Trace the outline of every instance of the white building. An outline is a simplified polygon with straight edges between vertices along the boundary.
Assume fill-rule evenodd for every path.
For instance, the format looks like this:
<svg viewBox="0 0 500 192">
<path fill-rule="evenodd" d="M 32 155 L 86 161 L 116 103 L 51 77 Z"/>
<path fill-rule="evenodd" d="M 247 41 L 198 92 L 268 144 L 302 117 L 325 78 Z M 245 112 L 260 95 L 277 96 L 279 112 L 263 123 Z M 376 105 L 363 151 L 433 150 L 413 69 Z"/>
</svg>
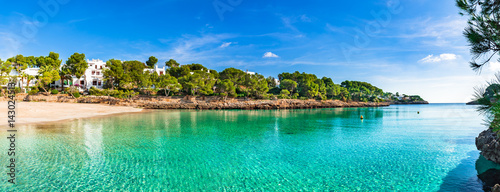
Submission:
<svg viewBox="0 0 500 192">
<path fill-rule="evenodd" d="M 207 70 L 206 73 L 210 73 L 210 70 Z M 195 72 L 190 72 L 191 75 L 195 74 L 193 73 Z M 204 69 L 201 69 L 201 71 L 204 71 Z"/>
<path fill-rule="evenodd" d="M 256 73 L 255 72 L 251 72 L 247 70 L 246 69 L 245 73 L 251 75 L 255 75 Z"/>
<path fill-rule="evenodd" d="M 154 69 L 146 68 L 145 67 L 144 72 L 148 71 L 150 73 L 156 72 L 159 76 L 164 75 L 166 71 L 165 69 L 165 65 L 163 68 L 159 68 L 156 64 Z"/>
<path fill-rule="evenodd" d="M 68 87 L 72 85 L 79 87 L 79 90 L 82 91 L 90 89 L 91 87 L 95 87 L 101 89 L 103 88 L 104 84 L 103 70 L 107 68 L 106 66 L 106 62 L 103 61 L 99 59 L 95 59 L 89 60 L 87 58 L 88 67 L 84 74 L 79 79 L 74 76 L 73 75 L 71 80 L 67 79 L 66 78 L 63 82 L 63 86 L 64 88 Z M 52 84 L 50 85 L 53 87 L 61 87 L 61 81 L 59 80 Z"/>
<path fill-rule="evenodd" d="M 24 92 L 26 88 L 27 88 L 35 86 L 38 80 L 34 77 L 38 76 L 38 74 L 39 68 L 28 68 L 26 69 L 21 71 L 21 73 L 20 73 L 14 69 L 12 69 L 8 76 L 17 76 L 17 83 L 16 87 L 22 87 Z M 22 78 L 21 74 L 26 74 L 33 77 L 34 78 L 29 81 L 29 85 L 27 78 L 20 79 Z M 2 87 L 6 87 L 8 85 L 2 85 Z M 9 77 L 4 77 L 7 78 Z"/>
<path fill-rule="evenodd" d="M 88 90 L 92 87 L 99 88 L 97 89 L 102 89 L 104 85 L 104 79 L 103 72 L 107 67 L 105 62 L 99 59 L 94 59 L 90 60 L 87 60 L 88 66 L 89 66 L 82 77 L 78 79 L 73 75 L 71 81 L 65 79 L 63 83 L 65 88 L 74 85 L 78 87 L 80 91 Z M 155 72 L 159 75 L 163 75 L 167 73 L 165 67 L 160 68 L 156 65 L 154 69 L 144 68 L 144 72 L 148 71 L 149 73 Z M 56 87 L 61 87 L 61 81 L 60 80 L 50 85 Z"/>
</svg>

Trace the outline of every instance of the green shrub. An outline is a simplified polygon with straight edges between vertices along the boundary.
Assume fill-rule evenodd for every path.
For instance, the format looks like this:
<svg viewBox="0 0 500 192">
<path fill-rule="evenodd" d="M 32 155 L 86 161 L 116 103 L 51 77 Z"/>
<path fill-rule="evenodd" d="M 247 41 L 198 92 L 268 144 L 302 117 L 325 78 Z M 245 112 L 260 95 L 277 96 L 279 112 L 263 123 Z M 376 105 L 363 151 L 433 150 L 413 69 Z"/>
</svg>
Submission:
<svg viewBox="0 0 500 192">
<path fill-rule="evenodd" d="M 264 94 L 259 98 L 256 99 L 261 99 L 270 100 L 275 99 L 275 96 L 272 94 Z"/>
<path fill-rule="evenodd" d="M 303 100 L 308 100 L 308 98 L 306 97 L 301 97 L 298 99 Z"/>
<path fill-rule="evenodd" d="M 146 88 L 148 89 L 141 89 L 137 90 L 137 93 L 141 95 L 156 95 L 157 93 L 157 91 L 156 90 L 151 88 Z"/>
<path fill-rule="evenodd" d="M 90 95 L 101 96 L 105 95 L 104 91 L 96 88 L 95 87 L 91 87 L 89 90 L 89 93 Z"/>
<path fill-rule="evenodd" d="M 284 89 L 280 91 L 280 95 L 284 95 L 288 96 L 290 93 L 288 90 Z"/>
<path fill-rule="evenodd" d="M 20 87 L 15 87 L 14 90 L 15 93 L 18 94 L 16 93 L 21 93 L 21 91 Z"/>
<path fill-rule="evenodd" d="M 324 95 L 319 94 L 317 97 L 317 100 L 327 100 L 327 97 Z"/>
<path fill-rule="evenodd" d="M 60 92 L 56 89 L 52 89 L 51 92 L 51 94 L 58 94 Z"/>
<path fill-rule="evenodd" d="M 298 93 L 294 93 L 291 97 L 292 99 L 296 99 L 300 96 L 299 95 Z"/>
<path fill-rule="evenodd" d="M 28 93 L 28 95 L 34 95 L 38 93 L 40 91 L 36 88 L 31 89 Z"/>
<path fill-rule="evenodd" d="M 284 89 L 282 90 L 281 90 L 279 95 L 278 96 L 279 99 L 289 99 L 289 96 L 290 92 L 288 90 Z"/>
<path fill-rule="evenodd" d="M 270 89 L 269 89 L 268 93 L 275 94 L 273 95 L 278 95 L 280 93 L 281 89 L 277 87 L 275 87 Z"/>
<path fill-rule="evenodd" d="M 79 91 L 77 87 L 72 86 L 70 87 L 65 89 L 65 92 L 69 93 L 69 94 L 74 96 L 76 98 L 80 97 L 80 95 Z"/>
<path fill-rule="evenodd" d="M 276 97 L 279 99 L 289 99 L 289 97 L 287 95 L 281 94 Z"/>
</svg>

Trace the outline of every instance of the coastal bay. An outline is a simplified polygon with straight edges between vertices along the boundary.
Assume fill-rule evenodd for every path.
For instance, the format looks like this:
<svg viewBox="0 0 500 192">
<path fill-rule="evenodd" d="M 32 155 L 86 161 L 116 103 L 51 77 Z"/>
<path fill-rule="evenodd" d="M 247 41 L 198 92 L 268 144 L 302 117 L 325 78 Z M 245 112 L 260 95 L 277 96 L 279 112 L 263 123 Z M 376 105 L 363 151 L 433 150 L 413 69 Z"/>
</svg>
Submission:
<svg viewBox="0 0 500 192">
<path fill-rule="evenodd" d="M 484 129 L 480 124 L 482 120 L 473 107 L 462 104 L 431 104 L 427 105 L 395 105 L 387 107 L 274 110 L 152 110 L 146 112 L 125 114 L 41 124 L 24 124 L 18 126 L 21 143 L 16 152 L 24 158 L 16 165 L 19 169 L 17 190 L 62 190 L 95 191 L 126 190 L 130 191 L 145 190 L 197 191 L 201 190 L 222 191 L 243 191 L 257 188 L 266 191 L 291 191 L 320 189 L 338 191 L 476 191 L 483 188 L 474 165 L 481 162 L 472 137 Z M 15 187 L 1 182 L 0 187 L 8 191 Z M 24 103 L 19 103 L 19 108 L 25 104 L 54 104 L 40 102 Z M 62 103 L 62 105 L 70 104 L 74 107 L 94 105 Z M 56 185 L 64 180 L 66 185 Z M 0 143 L 4 149 L 8 143 Z M 360 114 L 364 116 L 364 120 L 359 119 Z M 7 132 L 3 132 L 1 136 L 6 136 Z"/>
</svg>

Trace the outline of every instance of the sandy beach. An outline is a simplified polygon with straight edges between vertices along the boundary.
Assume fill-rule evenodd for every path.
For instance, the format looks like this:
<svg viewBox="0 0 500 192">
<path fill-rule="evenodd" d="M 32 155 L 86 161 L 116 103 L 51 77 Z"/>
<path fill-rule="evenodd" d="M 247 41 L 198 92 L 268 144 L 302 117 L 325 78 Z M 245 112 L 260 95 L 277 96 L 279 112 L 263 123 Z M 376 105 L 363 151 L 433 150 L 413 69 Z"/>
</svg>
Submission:
<svg viewBox="0 0 500 192">
<path fill-rule="evenodd" d="M 38 102 L 16 102 L 16 124 L 24 124 L 41 123 L 55 121 L 92 117 L 122 113 L 135 112 L 139 112 L 144 109 L 122 106 L 111 106 L 103 104 L 66 103 Z M 0 126 L 4 126 L 8 125 L 8 119 L 7 115 L 8 105 L 5 101 L 0 103 L 0 114 L 5 114 L 0 117 Z"/>
</svg>

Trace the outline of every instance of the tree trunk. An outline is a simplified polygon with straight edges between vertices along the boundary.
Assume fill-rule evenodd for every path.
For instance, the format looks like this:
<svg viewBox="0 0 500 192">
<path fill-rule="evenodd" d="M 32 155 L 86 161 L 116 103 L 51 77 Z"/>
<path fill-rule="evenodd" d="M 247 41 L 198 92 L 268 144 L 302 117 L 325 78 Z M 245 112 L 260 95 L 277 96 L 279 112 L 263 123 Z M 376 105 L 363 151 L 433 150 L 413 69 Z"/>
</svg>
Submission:
<svg viewBox="0 0 500 192">
<path fill-rule="evenodd" d="M 22 92 L 23 90 L 24 77 L 21 77 L 21 81 L 20 88 Z"/>
<path fill-rule="evenodd" d="M 84 92 L 87 88 L 87 79 L 85 74 L 84 79 Z"/>
<path fill-rule="evenodd" d="M 29 84 L 31 80 L 29 79 L 27 79 L 27 87 L 29 87 Z"/>
<path fill-rule="evenodd" d="M 60 82 L 61 80 L 61 92 L 64 91 L 64 79 L 62 76 Z"/>
</svg>

